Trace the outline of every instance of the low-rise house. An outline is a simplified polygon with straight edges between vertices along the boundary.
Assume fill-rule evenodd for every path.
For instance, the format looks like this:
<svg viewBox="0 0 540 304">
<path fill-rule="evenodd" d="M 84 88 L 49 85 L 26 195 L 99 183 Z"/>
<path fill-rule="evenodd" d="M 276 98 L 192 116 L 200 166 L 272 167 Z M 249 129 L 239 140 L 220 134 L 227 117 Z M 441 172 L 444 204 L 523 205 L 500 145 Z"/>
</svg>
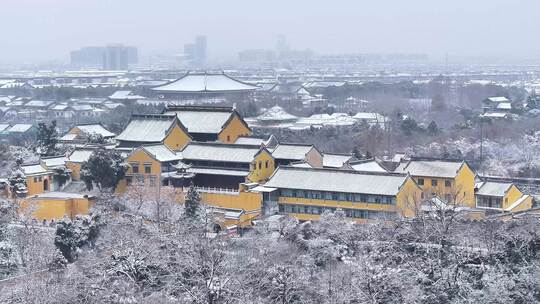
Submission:
<svg viewBox="0 0 540 304">
<path fill-rule="evenodd" d="M 265 202 L 265 204 L 277 203 L 280 213 L 291 215 L 301 220 L 317 220 L 326 211 L 334 212 L 338 209 L 344 210 L 346 216 L 359 222 L 378 218 L 389 219 L 399 216 L 413 217 L 417 214 L 420 201 L 421 189 L 408 174 L 382 173 L 371 173 L 330 169 L 299 168 L 286 166 L 278 168 L 264 187 L 274 191 L 268 198 L 277 202 Z"/>
<path fill-rule="evenodd" d="M 422 199 L 430 199 L 435 196 L 450 204 L 472 207 L 476 206 L 474 189 L 475 185 L 475 173 L 465 161 L 461 160 L 447 160 L 428 158 L 413 158 L 406 160 L 399 164 L 395 171 L 399 173 L 407 173 L 411 175 L 417 183 L 423 190 L 422 195 Z"/>
<path fill-rule="evenodd" d="M 134 184 L 139 187 L 145 187 L 150 191 L 158 191 L 162 184 L 178 187 L 184 187 L 184 184 L 175 184 L 176 168 L 177 163 L 181 160 L 182 156 L 180 152 L 175 152 L 163 144 L 156 144 L 154 145 L 148 145 L 139 147 L 132 151 L 126 159 L 129 166 L 124 180 L 120 182 L 116 190 L 118 193 L 123 193 L 127 190 Z"/>
<path fill-rule="evenodd" d="M 377 172 L 381 173 L 388 172 L 390 171 L 388 170 L 376 160 L 374 159 L 364 159 L 362 160 L 357 160 L 351 161 L 347 164 L 347 168 L 348 168 L 355 171 L 372 172 Z"/>
<path fill-rule="evenodd" d="M 53 178 L 53 172 L 45 167 L 39 162 L 35 163 L 25 164 L 20 167 L 20 169 L 26 178 L 26 184 L 28 192 L 27 195 L 30 196 L 46 192 L 51 191 L 52 182 Z"/>
<path fill-rule="evenodd" d="M 324 153 L 323 156 L 323 167 L 326 168 L 333 168 L 337 169 L 349 167 L 350 163 L 355 160 L 355 157 L 351 154 L 326 153 Z"/>
<path fill-rule="evenodd" d="M 265 147 L 248 145 L 191 142 L 182 152 L 182 162 L 191 166 L 185 171 L 195 174 L 194 181 L 195 185 L 206 187 L 216 187 L 238 189 L 239 183 L 251 182 L 260 183 L 266 181 L 273 172 L 276 166 L 275 161 L 271 154 Z"/>
<path fill-rule="evenodd" d="M 272 155 L 276 161 L 277 165 L 289 165 L 296 162 L 306 162 L 313 167 L 318 168 L 323 167 L 323 154 L 316 149 L 316 147 L 310 144 L 284 143 L 279 143 L 275 149 L 271 149 Z"/>
<path fill-rule="evenodd" d="M 65 163 L 66 167 L 70 170 L 72 180 L 77 181 L 81 181 L 81 172 L 82 164 L 88 160 L 95 150 L 88 148 L 77 148 L 68 156 Z"/>
<path fill-rule="evenodd" d="M 63 136 L 59 140 L 60 142 L 70 144 L 81 144 L 88 143 L 92 136 L 99 136 L 104 140 L 109 141 L 113 140 L 116 135 L 108 130 L 101 124 L 80 124 L 73 127 Z"/>
<path fill-rule="evenodd" d="M 533 204 L 533 200 L 532 196 L 522 193 L 520 189 L 514 184 L 509 182 L 493 181 L 488 180 L 480 182 L 476 186 L 476 207 L 479 208 L 485 209 L 492 212 L 516 212 L 531 209 Z"/>
<path fill-rule="evenodd" d="M 220 141 L 224 143 L 234 143 L 239 137 L 252 135 L 252 131 L 247 124 L 234 108 L 230 107 L 200 106 L 168 106 L 163 113 L 167 115 L 176 115 L 181 122 L 186 128 L 193 140 L 198 141 Z"/>
<path fill-rule="evenodd" d="M 21 213 L 29 213 L 30 216 L 41 221 L 55 221 L 67 217 L 73 219 L 78 215 L 83 215 L 88 214 L 93 198 L 86 195 L 72 193 L 58 192 L 48 192 L 27 197 L 21 201 Z"/>
<path fill-rule="evenodd" d="M 158 144 L 164 144 L 173 151 L 178 151 L 184 148 L 192 139 L 191 135 L 183 124 L 181 123 L 176 115 L 133 115 L 126 128 L 115 138 L 118 143 L 118 148 L 136 148 L 143 145 Z M 205 124 L 205 121 L 198 121 L 199 124 Z"/>
<path fill-rule="evenodd" d="M 138 95 L 134 94 L 132 91 L 128 90 L 121 90 L 115 92 L 107 98 L 112 101 L 115 102 L 136 102 L 137 100 L 144 99 L 145 97 Z"/>
</svg>

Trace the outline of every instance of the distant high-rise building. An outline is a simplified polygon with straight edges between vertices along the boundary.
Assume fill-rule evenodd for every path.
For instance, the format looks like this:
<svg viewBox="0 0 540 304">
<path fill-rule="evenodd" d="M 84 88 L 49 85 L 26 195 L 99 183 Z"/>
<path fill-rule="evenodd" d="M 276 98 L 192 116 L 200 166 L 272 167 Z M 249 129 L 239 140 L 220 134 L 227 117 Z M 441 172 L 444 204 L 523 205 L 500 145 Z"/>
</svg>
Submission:
<svg viewBox="0 0 540 304">
<path fill-rule="evenodd" d="M 78 50 L 72 51 L 70 54 L 70 61 L 72 65 L 77 66 L 83 66 L 98 67 L 102 65 L 104 49 L 103 47 L 85 47 Z"/>
<path fill-rule="evenodd" d="M 200 35 L 195 38 L 195 43 L 189 43 L 184 45 L 184 58 L 191 64 L 197 66 L 201 66 L 205 64 L 207 59 L 207 39 L 205 35 Z"/>
<path fill-rule="evenodd" d="M 196 61 L 201 65 L 206 63 L 207 51 L 207 40 L 206 36 L 200 35 L 196 37 L 195 42 L 195 47 Z"/>
<path fill-rule="evenodd" d="M 70 55 L 72 65 L 82 67 L 102 68 L 108 70 L 127 70 L 129 65 L 138 63 L 138 51 L 136 47 L 126 46 L 119 44 L 112 45 L 109 45 L 105 47 L 84 47 L 79 50 L 72 51 Z"/>
</svg>

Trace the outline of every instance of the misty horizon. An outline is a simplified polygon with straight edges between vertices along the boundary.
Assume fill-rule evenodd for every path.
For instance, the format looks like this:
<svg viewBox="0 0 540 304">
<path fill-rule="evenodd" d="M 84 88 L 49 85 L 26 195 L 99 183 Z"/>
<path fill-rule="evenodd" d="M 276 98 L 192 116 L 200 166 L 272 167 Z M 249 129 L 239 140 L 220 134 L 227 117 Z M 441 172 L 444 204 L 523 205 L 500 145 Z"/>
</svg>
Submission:
<svg viewBox="0 0 540 304">
<path fill-rule="evenodd" d="M 143 55 L 167 53 L 172 54 L 181 53 L 184 45 L 200 34 L 208 36 L 209 59 L 236 58 L 239 51 L 250 49 L 274 49 L 278 35 L 284 35 L 292 49 L 309 49 L 317 54 L 384 53 L 426 54 L 432 59 L 442 59 L 447 54 L 452 57 L 466 57 L 514 59 L 537 59 L 540 45 L 534 38 L 534 29 L 540 25 L 535 13 L 540 9 L 540 3 L 531 0 L 515 1 L 494 0 L 471 3 L 461 0 L 446 3 L 418 0 L 405 2 L 388 0 L 370 4 L 350 1 L 329 4 L 322 1 L 296 1 L 292 3 L 281 0 L 265 5 L 255 5 L 247 1 L 199 3 L 179 3 L 175 1 L 161 0 L 151 2 L 119 0 L 115 1 L 16 0 L 3 0 L 0 25 L 3 30 L 3 44 L 0 50 L 0 63 L 18 63 L 68 60 L 70 51 L 83 47 L 119 43 L 136 46 Z"/>
</svg>

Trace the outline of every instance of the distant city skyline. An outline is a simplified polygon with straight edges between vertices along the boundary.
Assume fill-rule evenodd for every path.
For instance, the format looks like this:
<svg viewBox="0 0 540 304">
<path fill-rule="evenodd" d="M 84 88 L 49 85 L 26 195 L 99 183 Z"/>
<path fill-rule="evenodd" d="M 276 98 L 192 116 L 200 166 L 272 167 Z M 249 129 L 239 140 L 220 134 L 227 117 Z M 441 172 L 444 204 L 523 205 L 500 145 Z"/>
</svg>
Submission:
<svg viewBox="0 0 540 304">
<path fill-rule="evenodd" d="M 535 30 L 540 27 L 540 19 L 535 15 L 540 9 L 540 2 L 532 0 L 489 0 L 474 1 L 458 0 L 445 2 L 422 0 L 401 1 L 389 0 L 366 3 L 349 0 L 330 3 L 321 0 L 275 1 L 263 10 L 255 8 L 248 0 L 228 1 L 212 1 L 187 3 L 168 0 L 144 1 L 112 0 L 3 0 L 0 27 L 6 29 L 2 36 L 3 43 L 0 49 L 0 63 L 16 63 L 53 61 L 68 62 L 70 51 L 86 46 L 105 45 L 118 42 L 138 47 L 142 55 L 161 53 L 182 53 L 184 48 L 197 35 L 206 35 L 211 44 L 207 55 L 208 59 L 238 59 L 238 52 L 251 49 L 275 49 L 278 37 L 283 34 L 291 48 L 300 50 L 311 49 L 317 54 L 368 53 L 385 53 L 426 54 L 441 61 L 447 53 L 453 58 L 471 57 L 516 60 L 530 58 L 540 59 L 540 42 L 537 42 Z"/>
</svg>

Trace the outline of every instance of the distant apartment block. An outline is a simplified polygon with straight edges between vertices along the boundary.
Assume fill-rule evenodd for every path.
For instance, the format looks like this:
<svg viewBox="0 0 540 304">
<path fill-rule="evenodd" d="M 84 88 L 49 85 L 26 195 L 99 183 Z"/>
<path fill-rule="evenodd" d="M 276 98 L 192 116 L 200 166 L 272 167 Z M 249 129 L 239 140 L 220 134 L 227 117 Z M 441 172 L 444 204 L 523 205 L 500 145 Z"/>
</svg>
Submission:
<svg viewBox="0 0 540 304">
<path fill-rule="evenodd" d="M 82 67 L 101 68 L 105 70 L 127 70 L 131 64 L 138 64 L 138 48 L 130 46 L 125 46 L 121 44 L 112 44 L 102 47 L 84 47 L 78 50 L 72 51 L 70 55 L 71 65 Z"/>
<path fill-rule="evenodd" d="M 200 35 L 195 38 L 195 43 L 189 43 L 184 45 L 184 55 L 186 60 L 191 64 L 196 66 L 200 66 L 205 64 L 207 59 L 207 39 L 205 35 Z"/>
</svg>

